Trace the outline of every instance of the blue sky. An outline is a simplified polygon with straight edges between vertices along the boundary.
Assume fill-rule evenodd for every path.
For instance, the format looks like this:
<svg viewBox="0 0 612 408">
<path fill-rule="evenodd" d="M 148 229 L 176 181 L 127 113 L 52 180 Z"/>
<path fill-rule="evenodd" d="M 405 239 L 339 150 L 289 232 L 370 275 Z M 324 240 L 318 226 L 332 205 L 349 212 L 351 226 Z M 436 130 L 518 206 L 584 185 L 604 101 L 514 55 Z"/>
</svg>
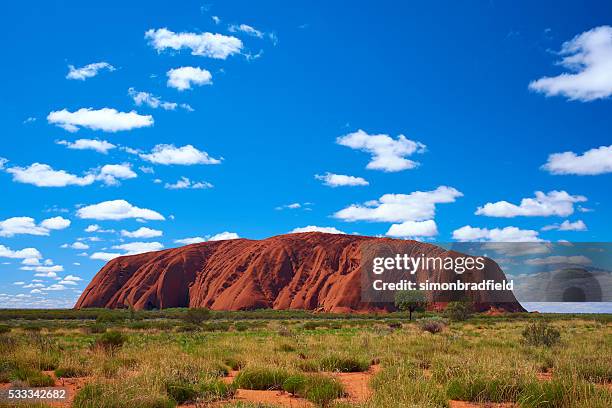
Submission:
<svg viewBox="0 0 612 408">
<path fill-rule="evenodd" d="M 0 151 L 0 187 L 5 199 L 0 207 L 0 307 L 70 306 L 101 265 L 112 255 L 179 245 L 184 238 L 244 237 L 258 239 L 306 227 L 443 242 L 458 240 L 527 240 L 610 241 L 612 150 L 610 113 L 612 85 L 612 6 L 603 2 L 472 2 L 468 3 L 328 2 L 107 2 L 93 4 L 49 1 L 6 5 L 0 19 L 5 42 L 0 117 L 4 142 Z M 99 225 L 98 231 L 84 232 L 89 225 Z"/>
</svg>

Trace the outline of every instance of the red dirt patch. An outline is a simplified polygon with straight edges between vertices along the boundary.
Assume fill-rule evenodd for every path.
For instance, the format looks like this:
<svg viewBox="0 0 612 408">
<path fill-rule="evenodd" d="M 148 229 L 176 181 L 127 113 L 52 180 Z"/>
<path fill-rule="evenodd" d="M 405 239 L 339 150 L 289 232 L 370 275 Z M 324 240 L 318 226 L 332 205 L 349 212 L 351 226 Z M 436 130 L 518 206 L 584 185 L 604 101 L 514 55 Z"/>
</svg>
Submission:
<svg viewBox="0 0 612 408">
<path fill-rule="evenodd" d="M 371 379 L 376 373 L 380 371 L 380 365 L 374 365 L 366 372 L 344 373 L 335 373 L 332 375 L 341 382 L 348 396 L 342 399 L 343 400 L 349 402 L 363 402 L 369 399 L 372 395 L 372 391 L 369 384 Z"/>
</svg>

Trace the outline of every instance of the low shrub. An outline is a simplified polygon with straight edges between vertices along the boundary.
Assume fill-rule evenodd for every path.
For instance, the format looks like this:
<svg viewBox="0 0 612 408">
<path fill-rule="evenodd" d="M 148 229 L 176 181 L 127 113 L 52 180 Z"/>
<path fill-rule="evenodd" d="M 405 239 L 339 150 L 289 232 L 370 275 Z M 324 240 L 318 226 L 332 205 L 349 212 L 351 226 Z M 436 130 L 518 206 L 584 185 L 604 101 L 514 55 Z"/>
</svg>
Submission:
<svg viewBox="0 0 612 408">
<path fill-rule="evenodd" d="M 320 375 L 312 375 L 307 377 L 302 393 L 297 394 L 322 407 L 327 407 L 333 401 L 338 398 L 345 396 L 345 393 L 341 383 L 337 379 Z"/>
<path fill-rule="evenodd" d="M 71 366 L 61 366 L 54 370 L 56 378 L 68 378 L 83 377 L 87 375 L 87 372 L 83 368 Z"/>
<path fill-rule="evenodd" d="M 123 346 L 123 345 L 127 339 L 121 332 L 112 330 L 114 331 L 108 331 L 104 333 L 96 340 L 95 344 L 96 346 L 108 351 L 114 351 Z"/>
<path fill-rule="evenodd" d="M 207 379 L 209 380 L 201 381 L 198 385 L 198 394 L 199 398 L 208 401 L 213 401 L 232 398 L 235 395 L 236 389 L 233 384 L 226 384 L 223 380 L 219 379 Z"/>
<path fill-rule="evenodd" d="M 248 330 L 250 328 L 249 324 L 248 324 L 244 322 L 237 322 L 235 323 L 234 324 L 234 330 L 241 332 Z"/>
<path fill-rule="evenodd" d="M 600 405 L 593 404 L 588 401 L 597 400 L 599 392 L 592 384 L 581 382 L 557 380 L 552 381 L 536 382 L 527 384 L 522 391 L 517 400 L 518 403 L 521 408 L 573 408 L 578 406 L 582 403 L 586 406 L 593 408 Z M 608 395 L 607 403 L 612 402 L 612 396 Z M 611 405 L 601 405 L 602 407 Z"/>
<path fill-rule="evenodd" d="M 285 381 L 289 375 L 285 370 L 280 369 L 258 368 L 246 368 L 239 373 L 234 380 L 234 385 L 238 388 L 257 390 L 270 390 L 281 389 Z"/>
<path fill-rule="evenodd" d="M 11 380 L 17 380 L 25 382 L 31 387 L 47 387 L 52 386 L 56 383 L 51 377 L 41 372 L 41 371 L 28 368 L 16 368 L 11 374 Z"/>
<path fill-rule="evenodd" d="M 283 384 L 283 390 L 293 395 L 298 395 L 304 388 L 307 380 L 305 375 L 299 374 L 295 374 L 286 378 Z"/>
<path fill-rule="evenodd" d="M 0 334 L 5 334 L 10 332 L 11 331 L 11 327 L 7 325 L 2 324 L 1 326 L 0 324 Z"/>
<path fill-rule="evenodd" d="M 321 358 L 318 362 L 318 369 L 322 371 L 347 372 L 363 372 L 368 370 L 370 365 L 370 360 L 360 359 L 356 357 L 332 355 Z"/>
<path fill-rule="evenodd" d="M 473 307 L 470 301 L 455 301 L 453 302 L 449 302 L 444 311 L 444 315 L 449 319 L 453 321 L 464 321 L 471 317 L 473 313 Z"/>
<path fill-rule="evenodd" d="M 191 402 L 195 400 L 198 394 L 197 390 L 195 385 L 187 382 L 181 381 L 170 381 L 165 384 L 165 389 L 167 393 L 176 403 L 181 404 L 187 402 Z"/>
<path fill-rule="evenodd" d="M 137 388 L 124 386 L 124 384 L 112 383 L 89 383 L 79 390 L 74 399 L 72 407 L 75 408 L 174 408 L 176 404 L 173 400 L 166 395 L 161 395 L 155 392 L 144 392 Z"/>
<path fill-rule="evenodd" d="M 89 333 L 94 334 L 98 334 L 105 333 L 107 329 L 106 326 L 107 325 L 96 323 L 87 327 L 86 330 Z"/>
<path fill-rule="evenodd" d="M 418 324 L 421 330 L 434 334 L 441 332 L 445 327 L 445 323 L 439 319 L 429 318 L 418 319 Z"/>
<path fill-rule="evenodd" d="M 228 357 L 224 359 L 224 364 L 231 368 L 233 370 L 238 370 L 242 369 L 245 365 L 244 361 L 238 358 L 234 357 Z"/>
<path fill-rule="evenodd" d="M 278 351 L 285 352 L 292 352 L 296 351 L 296 348 L 292 345 L 287 343 L 283 343 L 279 345 L 278 350 Z"/>
<path fill-rule="evenodd" d="M 539 322 L 535 322 L 528 325 L 525 328 L 522 332 L 522 336 L 525 344 L 532 346 L 542 346 L 551 347 L 557 344 L 560 340 L 561 335 L 559 330 L 554 327 L 544 320 L 540 320 Z"/>
<path fill-rule="evenodd" d="M 211 318 L 211 313 L 209 309 L 203 308 L 189 308 L 183 317 L 183 320 L 188 323 L 198 325 Z"/>
<path fill-rule="evenodd" d="M 450 379 L 446 387 L 447 396 L 451 399 L 476 402 L 515 402 L 523 389 L 524 384 L 512 378 L 495 378 L 491 379 L 478 376 L 458 376 Z"/>
</svg>

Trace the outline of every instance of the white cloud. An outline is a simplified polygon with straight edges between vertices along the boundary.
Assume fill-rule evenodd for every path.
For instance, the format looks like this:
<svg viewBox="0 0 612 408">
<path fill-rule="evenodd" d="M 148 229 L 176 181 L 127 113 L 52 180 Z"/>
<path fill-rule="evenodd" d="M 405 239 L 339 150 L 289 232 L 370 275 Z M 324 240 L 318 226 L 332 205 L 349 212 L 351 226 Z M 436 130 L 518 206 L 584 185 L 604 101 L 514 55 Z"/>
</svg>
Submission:
<svg viewBox="0 0 612 408">
<path fill-rule="evenodd" d="M 345 186 L 364 186 L 369 185 L 368 181 L 361 177 L 358 177 L 347 175 L 336 174 L 327 172 L 323 175 L 315 175 L 315 178 L 323 181 L 325 185 L 332 187 Z"/>
<path fill-rule="evenodd" d="M 550 256 L 542 258 L 534 258 L 526 260 L 525 263 L 529 265 L 544 265 L 565 264 L 584 265 L 588 265 L 593 262 L 587 257 L 583 255 L 577 255 L 575 256 Z"/>
<path fill-rule="evenodd" d="M 345 234 L 345 232 L 339 230 L 333 227 L 322 227 L 313 225 L 309 225 L 304 227 L 295 228 L 289 233 L 294 233 L 315 232 L 319 232 L 331 234 Z"/>
<path fill-rule="evenodd" d="M 191 49 L 191 55 L 208 57 L 218 59 L 225 59 L 229 56 L 240 53 L 243 46 L 242 41 L 236 37 L 210 33 L 206 32 L 201 34 L 186 32 L 175 33 L 165 28 L 155 30 L 151 29 L 145 33 L 145 37 L 154 48 L 159 52 L 167 49 L 180 50 L 184 48 Z"/>
<path fill-rule="evenodd" d="M 51 230 L 59 230 L 64 229 L 70 226 L 71 222 L 71 221 L 60 216 L 56 216 L 56 217 L 49 218 L 42 221 L 40 225 L 44 228 Z"/>
<path fill-rule="evenodd" d="M 5 164 L 8 162 L 8 159 L 4 158 L 5 157 L 0 157 L 0 170 L 4 169 Z"/>
<path fill-rule="evenodd" d="M 241 24 L 239 25 L 230 25 L 227 29 L 231 32 L 242 32 L 254 37 L 261 38 L 263 38 L 264 34 L 262 31 L 258 30 L 253 27 L 246 24 Z"/>
<path fill-rule="evenodd" d="M 544 77 L 530 83 L 529 88 L 534 91 L 543 93 L 547 96 L 564 96 L 571 100 L 577 100 L 585 102 L 608 97 L 612 94 L 612 26 L 600 26 L 584 32 L 563 44 L 559 54 L 563 58 L 557 63 L 570 71 L 553 77 Z"/>
<path fill-rule="evenodd" d="M 215 187 L 211 183 L 207 182 L 193 182 L 186 177 L 182 177 L 177 182 L 172 184 L 166 183 L 164 187 L 167 189 L 208 189 Z"/>
<path fill-rule="evenodd" d="M 402 223 L 406 221 L 422 221 L 434 219 L 435 214 L 436 204 L 445 203 L 451 203 L 464 194 L 451 187 L 441 186 L 434 190 L 422 192 L 418 191 L 408 194 L 385 194 L 378 200 L 374 200 L 361 204 L 354 204 L 335 213 L 333 217 L 347 221 L 397 222 Z"/>
<path fill-rule="evenodd" d="M 186 145 L 181 147 L 177 147 L 173 145 L 163 144 L 157 144 L 149 154 L 141 154 L 139 155 L 142 159 L 156 164 L 171 165 L 175 164 L 180 165 L 213 164 L 217 164 L 221 163 L 221 159 L 217 159 L 209 156 L 207 152 L 201 151 L 191 145 Z"/>
<path fill-rule="evenodd" d="M 424 221 L 406 221 L 400 224 L 392 224 L 386 234 L 387 236 L 398 237 L 410 237 L 414 238 L 423 237 L 429 237 L 436 236 L 438 232 L 437 226 L 434 220 L 426 220 Z"/>
<path fill-rule="evenodd" d="M 142 91 L 137 91 L 133 88 L 128 88 L 128 95 L 132 98 L 134 102 L 137 106 L 146 105 L 154 109 L 161 108 L 165 110 L 174 110 L 178 107 L 182 108 L 189 111 L 193 111 L 193 108 L 188 104 L 184 103 L 180 104 L 173 102 L 169 102 L 161 100 L 161 98 L 154 95 L 150 93 Z"/>
<path fill-rule="evenodd" d="M 69 71 L 66 77 L 67 79 L 80 80 L 85 80 L 92 77 L 96 76 L 100 70 L 115 71 L 115 68 L 110 64 L 106 62 L 99 62 L 95 63 L 92 63 L 82 67 L 77 68 L 73 65 L 68 65 Z"/>
<path fill-rule="evenodd" d="M 117 257 L 122 256 L 122 254 L 118 253 L 98 252 L 94 252 L 90 257 L 90 259 L 97 260 L 109 261 Z"/>
<path fill-rule="evenodd" d="M 33 258 L 40 259 L 42 258 L 42 254 L 35 248 L 30 247 L 15 251 L 10 248 L 0 244 L 0 257 L 4 258 L 21 259 L 29 259 Z"/>
<path fill-rule="evenodd" d="M 109 150 L 116 148 L 117 147 L 113 144 L 103 140 L 87 139 L 78 139 L 77 141 L 71 142 L 63 140 L 56 141 L 57 144 L 64 145 L 69 149 L 80 150 L 93 150 L 103 154 L 107 154 Z"/>
<path fill-rule="evenodd" d="M 63 170 L 54 170 L 50 165 L 39 163 L 34 163 L 27 167 L 15 167 L 7 168 L 6 171 L 13 175 L 13 181 L 27 184 L 31 184 L 40 187 L 64 187 L 70 185 L 84 186 L 92 184 L 95 180 L 95 176 L 91 174 L 86 175 L 82 177 L 69 173 Z"/>
<path fill-rule="evenodd" d="M 71 224 L 70 220 L 58 216 L 58 217 L 49 218 L 44 220 L 38 225 L 36 225 L 35 220 L 30 217 L 13 217 L 0 221 L 0 236 L 9 237 L 20 234 L 43 236 L 49 235 L 50 230 L 58 230 L 66 228 Z"/>
<path fill-rule="evenodd" d="M 612 145 L 591 149 L 580 155 L 570 151 L 559 153 L 550 154 L 547 161 L 541 168 L 555 175 L 598 175 L 608 173 L 612 173 Z"/>
<path fill-rule="evenodd" d="M 177 239 L 173 241 L 176 243 L 186 245 L 204 242 L 206 241 L 206 238 L 197 236 L 198 237 L 190 237 L 181 239 Z"/>
<path fill-rule="evenodd" d="M 118 220 L 132 218 L 151 220 L 165 220 L 164 216 L 157 212 L 149 209 L 145 209 L 134 206 L 125 200 L 117 200 L 105 201 L 97 204 L 85 206 L 77 210 L 77 217 L 85 219 L 110 220 Z"/>
<path fill-rule="evenodd" d="M 237 233 L 229 232 L 225 231 L 214 235 L 208 238 L 208 241 L 231 240 L 240 238 L 238 234 Z"/>
<path fill-rule="evenodd" d="M 163 235 L 162 231 L 149 228 L 145 227 L 142 227 L 134 231 L 121 230 L 121 236 L 132 238 L 148 238 L 159 237 Z"/>
<path fill-rule="evenodd" d="M 211 16 L 211 18 L 215 24 L 219 24 L 221 21 L 220 17 L 216 16 Z"/>
<path fill-rule="evenodd" d="M 21 263 L 24 265 L 29 265 L 31 266 L 40 265 L 40 260 L 37 258 L 24 258 Z"/>
<path fill-rule="evenodd" d="M 275 207 L 275 210 L 279 210 L 290 209 L 290 210 L 303 208 L 301 209 L 308 211 L 312 209 L 309 207 L 313 204 L 309 202 L 306 202 L 302 203 L 296 202 L 288 204 L 284 205 Z"/>
<path fill-rule="evenodd" d="M 85 250 L 90 248 L 89 245 L 79 241 L 77 241 L 72 244 L 66 244 L 62 245 L 62 248 L 69 248 L 81 250 Z"/>
<path fill-rule="evenodd" d="M 502 228 L 496 228 L 492 229 L 484 228 L 477 228 L 466 225 L 454 231 L 452 235 L 455 240 L 467 242 L 472 241 L 512 242 L 538 242 L 542 240 L 538 237 L 538 232 L 533 230 L 523 230 L 513 226 Z"/>
<path fill-rule="evenodd" d="M 133 242 L 129 243 L 118 245 L 111 247 L 114 249 L 118 249 L 126 251 L 125 255 L 130 255 L 137 254 L 154 251 L 157 251 L 164 248 L 162 244 L 158 242 Z"/>
<path fill-rule="evenodd" d="M 23 266 L 19 269 L 24 270 L 26 270 L 33 271 L 45 274 L 51 273 L 55 273 L 64 271 L 64 269 L 62 265 L 55 265 L 51 266 Z M 35 276 L 39 276 L 41 275 L 35 274 Z"/>
<path fill-rule="evenodd" d="M 153 126 L 154 122 L 152 115 L 141 115 L 134 111 L 126 112 L 120 112 L 115 109 L 109 108 L 104 108 L 96 110 L 92 108 L 82 108 L 72 113 L 66 109 L 51 112 L 47 117 L 48 123 L 56 125 L 70 132 L 74 132 L 78 131 L 80 127 L 87 128 L 94 130 L 101 130 L 107 132 L 113 132 L 129 130 L 137 128 Z"/>
<path fill-rule="evenodd" d="M 209 71 L 196 67 L 185 66 L 180 68 L 170 69 L 167 73 L 168 78 L 167 85 L 180 91 L 191 89 L 193 85 L 201 86 L 204 85 L 212 85 L 212 76 Z"/>
<path fill-rule="evenodd" d="M 566 231 L 587 231 L 587 226 L 581 219 L 574 222 L 570 222 L 569 220 L 565 220 L 560 224 L 556 224 L 548 225 L 542 228 L 543 231 L 553 230 Z"/>
<path fill-rule="evenodd" d="M 84 280 L 83 279 L 77 276 L 72 275 L 68 275 L 63 278 L 64 281 L 72 281 L 76 282 Z"/>
<path fill-rule="evenodd" d="M 118 179 L 129 179 L 136 178 L 137 174 L 131 169 L 131 165 L 128 163 L 121 164 L 108 164 L 103 166 L 96 177 L 99 180 L 103 181 L 107 185 L 118 185 L 119 183 Z"/>
<path fill-rule="evenodd" d="M 340 145 L 370 153 L 372 157 L 371 161 L 367 164 L 366 168 L 376 170 L 381 170 L 387 172 L 395 172 L 414 168 L 418 166 L 417 162 L 405 158 L 415 153 L 420 153 L 424 152 L 426 147 L 424 144 L 407 139 L 404 135 L 399 135 L 396 140 L 386 134 L 379 134 L 371 135 L 360 129 L 357 131 L 337 138 L 336 142 Z"/>
<path fill-rule="evenodd" d="M 501 201 L 493 203 L 487 203 L 483 206 L 478 208 L 475 213 L 477 215 L 483 215 L 493 217 L 502 217 L 509 218 L 519 216 L 566 216 L 571 215 L 574 211 L 574 203 L 587 201 L 587 198 L 579 195 L 573 196 L 564 191 L 551 191 L 547 193 L 536 191 L 535 198 L 523 198 L 518 206 L 506 201 Z"/>
<path fill-rule="evenodd" d="M 67 288 L 63 285 L 59 284 L 53 284 L 41 290 L 46 291 L 61 291 L 66 289 Z"/>
</svg>

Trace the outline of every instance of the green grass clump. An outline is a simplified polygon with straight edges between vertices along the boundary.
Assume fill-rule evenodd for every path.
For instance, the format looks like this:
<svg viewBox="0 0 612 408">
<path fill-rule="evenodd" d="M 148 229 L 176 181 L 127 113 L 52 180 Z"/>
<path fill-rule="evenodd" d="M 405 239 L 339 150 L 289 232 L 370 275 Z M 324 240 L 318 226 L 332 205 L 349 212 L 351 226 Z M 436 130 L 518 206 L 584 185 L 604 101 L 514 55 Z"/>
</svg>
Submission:
<svg viewBox="0 0 612 408">
<path fill-rule="evenodd" d="M 446 388 L 447 396 L 451 399 L 476 402 L 515 402 L 525 386 L 513 378 L 498 378 L 490 379 L 485 377 L 486 373 L 481 377 L 464 377 L 454 378 L 449 381 Z"/>
<path fill-rule="evenodd" d="M 271 390 L 282 389 L 283 384 L 289 375 L 286 371 L 281 369 L 259 368 L 249 368 L 247 367 L 238 374 L 234 380 L 234 387 L 239 388 L 257 390 Z"/>
<path fill-rule="evenodd" d="M 540 320 L 541 321 L 532 323 L 526 326 L 522 333 L 523 340 L 527 345 L 534 346 L 542 346 L 551 347 L 557 344 L 560 340 L 560 331 L 551 325 L 548 321 Z"/>
<path fill-rule="evenodd" d="M 166 395 L 155 392 L 152 390 L 141 390 L 131 387 L 127 387 L 123 384 L 111 383 L 91 383 L 85 385 L 75 396 L 72 407 L 75 408 L 172 408 L 176 405 L 174 401 Z"/>
<path fill-rule="evenodd" d="M 68 378 L 83 377 L 87 375 L 87 371 L 80 367 L 70 366 L 61 366 L 54 370 L 56 378 Z"/>
<path fill-rule="evenodd" d="M 121 332 L 113 330 L 114 331 L 108 331 L 104 333 L 99 337 L 97 339 L 95 344 L 96 346 L 108 351 L 114 351 L 118 349 L 123 346 L 127 339 Z"/>
<path fill-rule="evenodd" d="M 317 363 L 318 369 L 322 371 L 345 372 L 363 372 L 368 370 L 370 365 L 370 360 L 361 359 L 354 357 L 334 355 L 330 355 L 322 358 Z"/>
<path fill-rule="evenodd" d="M 245 365 L 245 362 L 241 359 L 234 357 L 228 357 L 223 360 L 224 364 L 231 368 L 233 370 L 238 370 L 242 369 Z"/>
<path fill-rule="evenodd" d="M 612 405 L 600 405 L 602 402 L 612 404 L 612 394 L 601 390 L 597 390 L 592 384 L 562 380 L 547 381 L 533 382 L 526 385 L 522 391 L 517 401 L 521 408 L 573 408 L 579 406 L 589 407 L 604 406 L 608 407 Z"/>
<path fill-rule="evenodd" d="M 11 374 L 11 380 L 17 380 L 25 382 L 31 387 L 46 387 L 53 386 L 55 382 L 53 378 L 41 372 L 41 371 L 29 368 L 16 368 Z"/>
<path fill-rule="evenodd" d="M 305 398 L 319 406 L 326 407 L 333 401 L 346 395 L 341 383 L 334 378 L 322 375 L 313 375 L 295 374 L 286 378 L 283 384 L 283 390 L 293 395 Z"/>
<path fill-rule="evenodd" d="M 293 395 L 298 395 L 304 388 L 306 384 L 307 379 L 305 375 L 299 374 L 294 374 L 287 377 L 283 383 L 283 390 Z"/>
<path fill-rule="evenodd" d="M 0 325 L 0 334 L 5 334 L 10 332 L 11 331 L 11 327 L 7 325 L 1 324 Z"/>
</svg>

